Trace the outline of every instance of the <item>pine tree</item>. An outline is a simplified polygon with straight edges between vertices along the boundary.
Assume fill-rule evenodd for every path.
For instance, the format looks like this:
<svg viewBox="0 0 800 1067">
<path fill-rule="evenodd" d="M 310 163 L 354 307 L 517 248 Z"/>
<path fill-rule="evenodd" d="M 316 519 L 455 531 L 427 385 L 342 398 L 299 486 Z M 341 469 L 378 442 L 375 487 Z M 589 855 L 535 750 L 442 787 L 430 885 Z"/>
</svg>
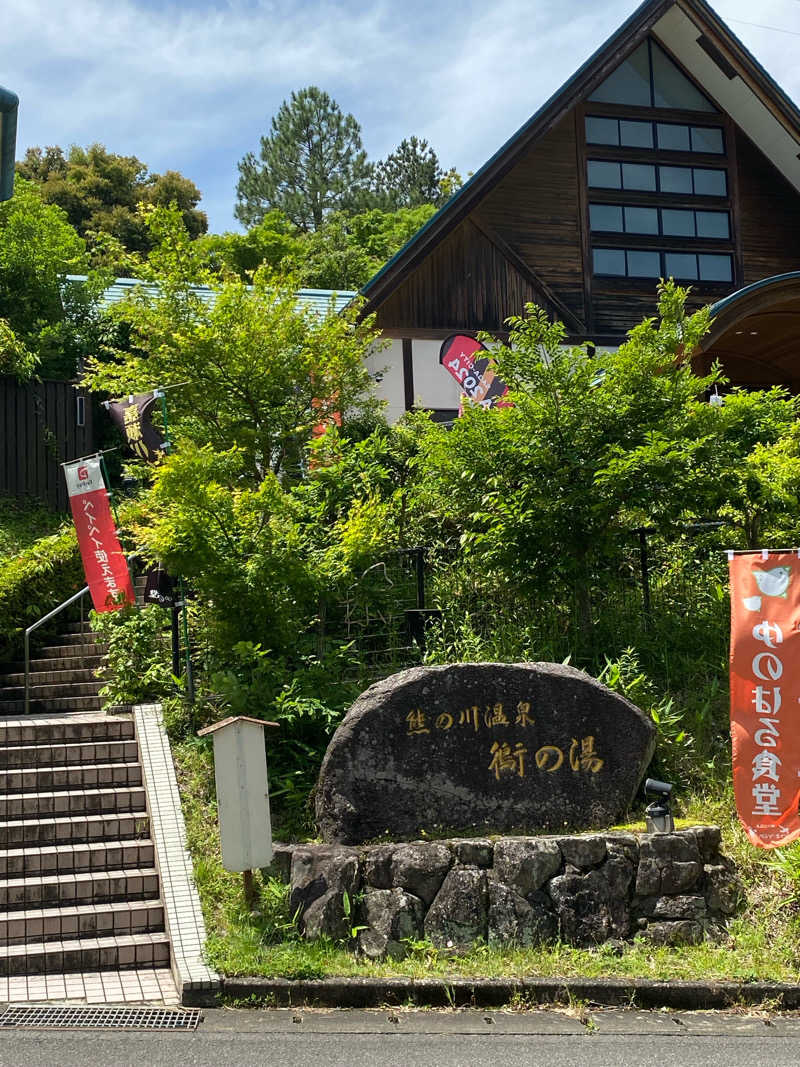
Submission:
<svg viewBox="0 0 800 1067">
<path fill-rule="evenodd" d="M 375 190 L 378 201 L 385 210 L 395 210 L 406 207 L 416 207 L 423 204 L 440 204 L 442 192 L 441 185 L 444 175 L 436 153 L 426 140 L 413 136 L 403 140 L 391 154 L 376 166 Z"/>
<path fill-rule="evenodd" d="M 280 209 L 301 231 L 317 230 L 331 211 L 356 209 L 366 202 L 373 172 L 362 146 L 360 126 L 352 114 L 343 114 L 337 103 L 319 88 L 312 86 L 292 93 L 289 101 L 284 101 L 273 118 L 269 135 L 262 137 L 259 158 L 249 152 L 238 164 L 240 175 L 237 187 L 236 217 L 247 226 L 257 224 L 270 209 Z"/>
</svg>

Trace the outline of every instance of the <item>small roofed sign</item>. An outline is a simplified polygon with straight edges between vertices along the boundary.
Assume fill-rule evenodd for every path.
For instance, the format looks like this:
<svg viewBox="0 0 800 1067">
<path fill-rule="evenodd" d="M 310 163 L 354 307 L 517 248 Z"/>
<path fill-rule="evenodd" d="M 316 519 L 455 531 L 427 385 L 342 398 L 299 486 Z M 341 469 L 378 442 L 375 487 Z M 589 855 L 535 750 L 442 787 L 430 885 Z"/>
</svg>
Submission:
<svg viewBox="0 0 800 1067">
<path fill-rule="evenodd" d="M 508 392 L 508 387 L 500 378 L 496 377 L 491 356 L 483 343 L 473 336 L 466 334 L 453 334 L 445 340 L 440 349 L 439 362 L 461 386 L 462 394 L 474 403 L 479 403 L 485 407 L 491 407 L 499 403 Z"/>
<path fill-rule="evenodd" d="M 245 716 L 233 716 L 200 730 L 199 736 L 213 735 L 216 791 L 223 866 L 230 871 L 248 871 L 269 865 L 272 858 L 272 844 L 264 727 L 278 727 L 276 723 Z"/>
</svg>

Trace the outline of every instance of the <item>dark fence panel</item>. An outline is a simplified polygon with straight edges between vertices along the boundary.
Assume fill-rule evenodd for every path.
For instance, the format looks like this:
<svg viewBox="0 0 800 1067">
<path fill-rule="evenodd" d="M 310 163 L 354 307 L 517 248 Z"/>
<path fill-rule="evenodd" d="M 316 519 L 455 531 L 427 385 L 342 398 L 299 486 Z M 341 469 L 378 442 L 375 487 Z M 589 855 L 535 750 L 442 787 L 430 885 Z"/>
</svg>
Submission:
<svg viewBox="0 0 800 1067">
<path fill-rule="evenodd" d="M 9 377 L 0 377 L 0 494 L 16 497 L 37 497 L 56 509 L 67 511 L 68 505 L 65 484 L 59 464 L 91 453 L 94 447 L 91 401 L 89 397 L 66 381 L 43 381 L 21 384 Z M 83 425 L 79 425 L 79 397 L 83 397 Z"/>
</svg>

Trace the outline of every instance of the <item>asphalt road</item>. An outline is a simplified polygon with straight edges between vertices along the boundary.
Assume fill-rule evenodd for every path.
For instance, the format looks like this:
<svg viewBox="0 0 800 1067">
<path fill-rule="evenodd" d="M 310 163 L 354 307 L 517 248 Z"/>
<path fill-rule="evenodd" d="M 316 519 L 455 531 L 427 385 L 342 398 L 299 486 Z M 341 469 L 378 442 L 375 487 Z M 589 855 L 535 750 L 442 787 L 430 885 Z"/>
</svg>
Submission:
<svg viewBox="0 0 800 1067">
<path fill-rule="evenodd" d="M 676 1064 L 686 1067 L 739 1067 L 800 1065 L 800 1017 L 765 1014 L 640 1012 L 631 1010 L 494 1012 L 471 1010 L 441 1011 L 317 1011 L 308 1009 L 264 1011 L 219 1009 L 207 1011 L 196 1033 L 3 1030 L 0 1034 L 0 1064 L 31 1067 L 174 1067 L 252 1067 L 276 1064 L 285 1067 L 463 1067 L 575 1067 L 586 1063 L 596 1067 L 637 1067 Z"/>
</svg>

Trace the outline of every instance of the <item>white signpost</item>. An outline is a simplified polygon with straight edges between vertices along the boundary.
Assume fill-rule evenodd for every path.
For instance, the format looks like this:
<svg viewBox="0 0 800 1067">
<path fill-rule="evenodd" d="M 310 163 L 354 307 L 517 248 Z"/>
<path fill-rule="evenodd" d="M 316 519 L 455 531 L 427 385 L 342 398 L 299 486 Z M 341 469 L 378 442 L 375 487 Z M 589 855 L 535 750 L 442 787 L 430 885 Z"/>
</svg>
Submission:
<svg viewBox="0 0 800 1067">
<path fill-rule="evenodd" d="M 273 856 L 264 727 L 278 727 L 276 723 L 244 716 L 233 716 L 200 730 L 199 736 L 213 735 L 216 789 L 223 865 L 227 870 L 243 872 L 245 896 L 251 906 L 254 902 L 252 871 L 269 865 Z"/>
</svg>

